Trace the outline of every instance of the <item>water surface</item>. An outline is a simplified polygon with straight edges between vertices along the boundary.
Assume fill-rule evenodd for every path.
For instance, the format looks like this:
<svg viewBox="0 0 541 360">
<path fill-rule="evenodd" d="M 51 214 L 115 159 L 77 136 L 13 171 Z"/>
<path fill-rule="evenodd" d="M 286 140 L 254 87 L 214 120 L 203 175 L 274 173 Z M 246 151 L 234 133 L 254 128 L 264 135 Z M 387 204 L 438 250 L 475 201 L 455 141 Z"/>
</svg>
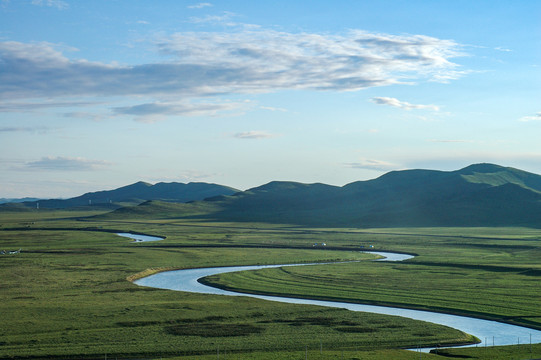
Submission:
<svg viewBox="0 0 541 360">
<path fill-rule="evenodd" d="M 144 242 L 157 241 L 164 240 L 164 238 L 146 235 L 139 234 L 125 233 L 117 233 L 117 235 L 124 237 L 130 238 L 134 240 L 133 242 Z"/>
</svg>

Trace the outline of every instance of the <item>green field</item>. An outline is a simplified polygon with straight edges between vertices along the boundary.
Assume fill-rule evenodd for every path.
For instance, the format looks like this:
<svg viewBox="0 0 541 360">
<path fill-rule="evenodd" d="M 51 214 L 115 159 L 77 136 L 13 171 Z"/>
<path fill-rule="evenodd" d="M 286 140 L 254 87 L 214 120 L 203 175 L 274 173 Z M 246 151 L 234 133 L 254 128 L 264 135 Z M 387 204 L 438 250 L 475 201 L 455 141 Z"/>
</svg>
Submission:
<svg viewBox="0 0 541 360">
<path fill-rule="evenodd" d="M 470 313 L 541 328 L 540 291 L 538 287 L 541 271 L 541 230 L 525 228 L 320 229 L 256 223 L 225 223 L 179 219 L 110 219 L 95 217 L 100 212 L 35 211 L 0 213 L 0 249 L 11 250 L 23 249 L 20 254 L 0 255 L 0 359 L 21 358 L 129 358 L 226 359 L 412 359 L 425 358 L 444 359 L 442 355 L 420 354 L 398 348 L 472 341 L 467 335 L 453 329 L 401 318 L 301 305 L 283 304 L 253 299 L 202 295 L 139 287 L 127 280 L 160 270 L 213 266 L 359 260 L 355 263 L 298 267 L 225 275 L 213 279 L 230 287 L 354 301 L 436 309 L 457 313 Z M 541 346 L 528 347 L 482 348 L 445 350 L 450 354 L 481 359 L 497 359 L 496 353 L 522 359 L 541 357 Z M 358 249 L 372 245 L 377 250 L 390 250 L 414 253 L 419 255 L 406 263 L 394 264 L 369 262 L 375 256 L 361 253 Z M 167 237 L 164 241 L 133 244 L 127 239 L 115 235 L 112 231 L 137 232 Z M 322 242 L 328 244 L 325 248 L 312 246 Z M 354 292 L 347 284 L 354 284 Z"/>
</svg>

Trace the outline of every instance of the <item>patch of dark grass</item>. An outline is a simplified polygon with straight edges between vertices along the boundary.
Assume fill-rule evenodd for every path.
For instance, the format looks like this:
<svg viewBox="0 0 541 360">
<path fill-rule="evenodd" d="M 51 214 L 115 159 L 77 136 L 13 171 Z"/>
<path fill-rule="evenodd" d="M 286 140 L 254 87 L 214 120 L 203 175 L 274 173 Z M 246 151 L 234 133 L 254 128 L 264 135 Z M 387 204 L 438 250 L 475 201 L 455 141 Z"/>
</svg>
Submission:
<svg viewBox="0 0 541 360">
<path fill-rule="evenodd" d="M 304 324 L 314 325 L 327 326 L 331 326 L 335 324 L 336 320 L 330 317 L 302 317 L 297 319 L 294 321 Z"/>
<path fill-rule="evenodd" d="M 370 327 L 354 326 L 349 326 L 347 327 L 336 327 L 335 330 L 346 333 L 373 333 L 378 331 L 378 329 Z"/>
<path fill-rule="evenodd" d="M 417 332 L 412 334 L 415 336 L 418 336 L 422 338 L 429 337 L 433 337 L 434 335 L 433 333 L 427 332 Z"/>
<path fill-rule="evenodd" d="M 521 275 L 532 276 L 541 276 L 541 270 L 533 269 L 532 270 L 528 270 L 520 273 Z"/>
<path fill-rule="evenodd" d="M 165 327 L 166 332 L 172 335 L 187 336 L 210 337 L 230 337 L 247 336 L 253 334 L 258 334 L 265 330 L 261 327 L 250 324 L 235 324 L 213 323 L 187 323 Z"/>
<path fill-rule="evenodd" d="M 162 323 L 159 321 L 125 321 L 123 322 L 117 322 L 116 324 L 122 327 L 136 327 L 147 326 L 156 325 Z"/>
<path fill-rule="evenodd" d="M 131 288 L 117 289 L 105 290 L 101 290 L 91 291 L 96 294 L 115 293 L 134 293 L 149 292 L 153 292 L 160 291 L 161 289 L 146 287 L 141 287 L 133 288 L 129 287 Z"/>
<path fill-rule="evenodd" d="M 291 326 L 300 326 L 311 325 L 328 326 L 326 327 L 333 326 L 338 324 L 345 325 L 350 325 L 344 323 L 349 321 L 338 321 L 336 319 L 329 317 L 300 317 L 293 319 L 282 319 L 264 320 L 259 323 L 285 323 Z M 350 323 L 357 326 L 357 323 Z"/>
<path fill-rule="evenodd" d="M 390 329 L 396 329 L 405 328 L 405 326 L 398 324 L 391 324 L 383 326 L 383 328 Z"/>
</svg>

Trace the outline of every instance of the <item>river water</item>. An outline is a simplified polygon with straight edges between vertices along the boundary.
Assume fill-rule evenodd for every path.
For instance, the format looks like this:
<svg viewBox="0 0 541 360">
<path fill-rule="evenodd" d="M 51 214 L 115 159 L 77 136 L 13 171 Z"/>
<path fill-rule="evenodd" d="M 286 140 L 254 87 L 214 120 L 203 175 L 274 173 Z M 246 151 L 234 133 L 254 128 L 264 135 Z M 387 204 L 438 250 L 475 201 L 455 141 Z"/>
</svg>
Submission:
<svg viewBox="0 0 541 360">
<path fill-rule="evenodd" d="M 541 331 L 519 326 L 498 322 L 469 317 L 426 311 L 390 307 L 305 299 L 248 294 L 224 290 L 201 284 L 198 280 L 204 277 L 217 274 L 240 271 L 245 271 L 290 266 L 306 266 L 315 264 L 283 264 L 281 265 L 246 266 L 204 268 L 169 271 L 155 274 L 135 281 L 136 285 L 180 291 L 217 295 L 238 296 L 247 296 L 270 301 L 321 306 L 347 309 L 353 311 L 357 311 L 399 316 L 448 326 L 475 336 L 480 339 L 482 343 L 472 346 L 492 346 L 537 343 L 541 343 Z M 380 252 L 372 252 L 386 257 L 376 261 L 403 261 L 413 257 L 412 255 Z M 431 349 L 423 349 L 427 351 Z"/>
<path fill-rule="evenodd" d="M 144 242 L 157 241 L 164 240 L 164 238 L 146 235 L 139 234 L 125 233 L 117 233 L 118 237 L 119 236 L 125 237 L 133 239 L 133 242 Z"/>
</svg>

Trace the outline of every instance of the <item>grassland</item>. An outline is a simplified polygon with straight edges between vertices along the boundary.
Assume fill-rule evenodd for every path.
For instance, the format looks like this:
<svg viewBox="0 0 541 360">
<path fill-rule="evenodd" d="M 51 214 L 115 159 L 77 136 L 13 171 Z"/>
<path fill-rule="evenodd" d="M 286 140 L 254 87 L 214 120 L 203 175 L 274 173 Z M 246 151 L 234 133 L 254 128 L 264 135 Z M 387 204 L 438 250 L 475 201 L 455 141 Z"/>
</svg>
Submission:
<svg viewBox="0 0 541 360">
<path fill-rule="evenodd" d="M 138 287 L 126 279 L 143 271 L 211 266 L 354 260 L 358 263 L 288 269 L 284 272 L 268 273 L 274 281 L 287 279 L 287 292 L 295 290 L 291 282 L 300 281 L 337 284 L 336 289 L 328 287 L 321 294 L 328 296 L 340 290 L 342 282 L 364 279 L 363 291 L 355 294 L 355 298 L 373 302 L 395 303 L 398 293 L 407 299 L 401 305 L 415 307 L 435 307 L 454 312 L 468 311 L 538 326 L 541 315 L 535 305 L 539 303 L 539 291 L 535 288 L 540 276 L 541 231 L 527 228 L 341 229 L 310 229 L 275 224 L 199 222 L 195 220 L 125 219 L 120 220 L 93 218 L 98 212 L 35 211 L 0 214 L 0 249 L 11 250 L 22 248 L 21 254 L 0 256 L 0 358 L 104 358 L 143 358 L 214 359 L 218 356 L 245 359 L 299 359 L 309 355 L 310 359 L 418 359 L 420 354 L 396 348 L 471 340 L 465 335 L 452 329 L 406 319 L 309 306 L 274 303 L 253 299 L 201 295 Z M 358 253 L 361 247 L 370 245 L 379 250 L 393 250 L 419 254 L 412 263 L 391 265 L 363 261 L 374 256 Z M 163 242 L 132 244 L 112 231 L 137 232 L 167 237 Z M 505 298 L 505 306 L 496 306 L 497 300 L 482 306 L 486 296 Z M 519 349 L 527 356 L 541 356 L 541 348 L 534 345 L 532 349 Z M 473 302 L 453 302 L 448 299 L 465 297 L 477 303 L 473 309 L 464 305 Z M 420 275 L 429 280 L 431 286 L 415 283 Z M 494 293 L 480 290 L 498 284 Z M 248 280 L 242 279 L 236 286 L 248 287 Z M 474 299 L 469 293 L 473 288 L 480 295 Z M 437 355 L 422 354 L 423 358 L 443 358 Z M 326 248 L 312 246 L 316 243 L 327 242 Z M 405 285 L 415 286 L 416 296 Z"/>
</svg>

